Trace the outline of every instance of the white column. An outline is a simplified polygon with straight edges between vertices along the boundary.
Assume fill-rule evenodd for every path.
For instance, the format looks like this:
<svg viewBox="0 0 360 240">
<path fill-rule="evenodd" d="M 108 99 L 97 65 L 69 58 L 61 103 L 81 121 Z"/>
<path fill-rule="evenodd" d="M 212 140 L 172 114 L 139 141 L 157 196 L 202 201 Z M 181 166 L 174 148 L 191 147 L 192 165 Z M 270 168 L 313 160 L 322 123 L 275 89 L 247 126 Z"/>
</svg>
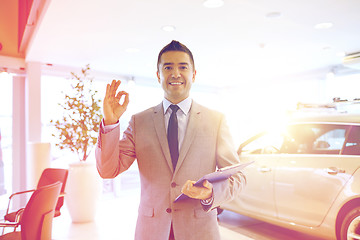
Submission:
<svg viewBox="0 0 360 240">
<path fill-rule="evenodd" d="M 27 117 L 28 132 L 28 136 L 27 142 L 41 142 L 41 63 L 35 62 L 27 62 L 27 72 L 26 91 L 27 97 L 26 95 Z"/>
<path fill-rule="evenodd" d="M 46 168 L 50 166 L 50 143 L 45 143 L 41 142 L 41 73 L 42 75 L 41 67 L 41 63 L 35 62 L 27 62 L 27 105 L 27 122 L 28 126 L 27 151 L 27 189 L 35 188 L 42 172 Z"/>
<path fill-rule="evenodd" d="M 13 122 L 12 131 L 12 156 L 13 160 L 12 175 L 12 192 L 22 191 L 26 189 L 26 138 L 26 114 L 25 83 L 26 81 L 24 76 L 13 76 L 13 109 L 12 124 Z M 26 200 L 24 197 L 23 199 L 19 199 L 14 202 L 15 207 L 23 206 Z"/>
</svg>

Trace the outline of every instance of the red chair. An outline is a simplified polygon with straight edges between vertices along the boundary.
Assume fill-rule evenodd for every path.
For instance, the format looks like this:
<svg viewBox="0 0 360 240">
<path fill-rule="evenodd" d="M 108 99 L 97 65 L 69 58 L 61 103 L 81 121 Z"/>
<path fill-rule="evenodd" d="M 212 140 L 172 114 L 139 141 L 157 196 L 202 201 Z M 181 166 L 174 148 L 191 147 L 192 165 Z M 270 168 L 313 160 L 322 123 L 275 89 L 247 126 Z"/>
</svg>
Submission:
<svg viewBox="0 0 360 240">
<path fill-rule="evenodd" d="M 61 214 L 60 210 L 64 203 L 64 198 L 65 194 L 64 190 L 65 188 L 68 175 L 68 170 L 66 169 L 50 168 L 46 168 L 42 173 L 42 174 L 38 182 L 37 187 L 38 188 L 60 181 L 62 184 L 61 193 L 59 199 L 58 199 L 55 211 L 55 217 L 60 216 Z M 11 203 L 14 197 L 19 195 L 28 193 L 33 192 L 36 190 L 34 189 L 32 190 L 28 190 L 14 193 L 9 197 L 9 201 L 6 213 L 4 217 L 4 220 L 11 222 L 15 222 L 16 220 L 16 215 L 19 210 L 10 213 Z"/>
<path fill-rule="evenodd" d="M 11 227 L 15 229 L 20 226 L 22 231 L 14 231 L 1 236 L 0 235 L 0 240 L 10 240 L 8 239 L 17 240 L 19 239 L 24 240 L 51 240 L 52 228 L 52 224 L 56 205 L 61 191 L 62 184 L 61 182 L 58 182 L 45 186 L 39 188 L 34 191 L 24 209 L 20 209 L 17 213 L 15 222 L 10 222 L 0 223 L 0 227 Z"/>
</svg>

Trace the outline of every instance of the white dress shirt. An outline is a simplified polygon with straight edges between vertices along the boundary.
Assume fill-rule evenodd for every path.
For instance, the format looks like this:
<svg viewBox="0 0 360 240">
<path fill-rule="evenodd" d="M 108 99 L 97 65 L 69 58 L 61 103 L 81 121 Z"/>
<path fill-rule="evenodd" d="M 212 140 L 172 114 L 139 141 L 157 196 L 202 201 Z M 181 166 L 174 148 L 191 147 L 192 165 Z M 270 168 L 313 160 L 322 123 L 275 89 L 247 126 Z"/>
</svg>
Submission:
<svg viewBox="0 0 360 240">
<path fill-rule="evenodd" d="M 189 97 L 184 100 L 176 105 L 179 107 L 181 111 L 178 110 L 176 113 L 178 122 L 178 141 L 179 151 L 180 151 L 185 135 L 188 123 L 189 117 L 189 112 L 191 107 L 192 101 L 193 100 Z M 167 132 L 169 119 L 172 112 L 171 108 L 169 107 L 174 103 L 172 103 L 166 99 L 163 100 L 164 118 L 165 128 Z"/>
</svg>

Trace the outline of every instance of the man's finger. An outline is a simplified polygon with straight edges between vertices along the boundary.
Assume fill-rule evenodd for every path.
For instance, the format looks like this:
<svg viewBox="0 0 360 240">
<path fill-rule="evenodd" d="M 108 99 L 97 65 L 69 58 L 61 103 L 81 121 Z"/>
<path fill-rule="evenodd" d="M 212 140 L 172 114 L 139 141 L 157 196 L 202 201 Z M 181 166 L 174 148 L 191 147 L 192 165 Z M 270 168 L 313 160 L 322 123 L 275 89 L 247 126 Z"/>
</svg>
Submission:
<svg viewBox="0 0 360 240">
<path fill-rule="evenodd" d="M 118 103 L 122 105 L 128 105 L 127 104 L 129 100 L 128 99 L 128 93 L 124 91 L 119 91 L 121 92 L 118 92 L 115 98 L 116 98 L 117 103 Z M 124 99 L 122 104 L 120 102 L 120 101 L 123 96 L 124 96 Z"/>
<path fill-rule="evenodd" d="M 115 92 L 117 90 L 121 83 L 121 80 L 117 80 L 115 83 Z"/>
<path fill-rule="evenodd" d="M 120 80 L 116 80 L 114 79 L 111 84 L 110 87 L 110 95 L 111 97 L 115 97 L 116 93 L 117 90 L 121 83 L 121 81 Z"/>
<path fill-rule="evenodd" d="M 129 102 L 129 95 L 126 91 L 125 93 L 125 98 L 123 104 L 124 107 L 126 108 Z"/>
<path fill-rule="evenodd" d="M 205 188 L 212 189 L 212 184 L 207 180 L 206 179 L 203 183 L 203 185 Z"/>
</svg>

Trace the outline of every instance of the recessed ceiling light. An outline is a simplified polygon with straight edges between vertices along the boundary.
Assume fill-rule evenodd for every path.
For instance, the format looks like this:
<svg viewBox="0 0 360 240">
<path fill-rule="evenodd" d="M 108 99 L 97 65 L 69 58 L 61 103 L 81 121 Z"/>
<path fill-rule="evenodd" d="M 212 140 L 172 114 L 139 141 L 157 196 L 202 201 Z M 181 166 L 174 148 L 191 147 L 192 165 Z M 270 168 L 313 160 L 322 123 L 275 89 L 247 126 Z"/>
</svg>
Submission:
<svg viewBox="0 0 360 240">
<path fill-rule="evenodd" d="M 162 29 L 164 31 L 168 32 L 172 32 L 176 30 L 176 27 L 172 25 L 165 25 L 167 26 L 163 26 Z"/>
<path fill-rule="evenodd" d="M 328 46 L 323 46 L 322 49 L 324 51 L 329 51 L 333 48 L 331 46 L 327 45 Z"/>
<path fill-rule="evenodd" d="M 343 51 L 338 51 L 336 54 L 336 56 L 341 57 L 343 57 L 347 54 Z"/>
<path fill-rule="evenodd" d="M 130 53 L 135 53 L 140 52 L 140 49 L 136 48 L 127 48 L 126 47 L 125 52 Z"/>
<path fill-rule="evenodd" d="M 282 12 L 270 12 L 266 14 L 265 17 L 269 19 L 280 18 L 282 14 L 280 13 Z"/>
<path fill-rule="evenodd" d="M 224 5 L 224 1 L 222 0 L 205 0 L 203 3 L 204 6 L 208 8 L 218 8 Z"/>
<path fill-rule="evenodd" d="M 315 29 L 328 29 L 332 27 L 333 25 L 333 24 L 329 22 L 325 22 L 323 23 L 319 23 L 314 26 Z"/>
</svg>

